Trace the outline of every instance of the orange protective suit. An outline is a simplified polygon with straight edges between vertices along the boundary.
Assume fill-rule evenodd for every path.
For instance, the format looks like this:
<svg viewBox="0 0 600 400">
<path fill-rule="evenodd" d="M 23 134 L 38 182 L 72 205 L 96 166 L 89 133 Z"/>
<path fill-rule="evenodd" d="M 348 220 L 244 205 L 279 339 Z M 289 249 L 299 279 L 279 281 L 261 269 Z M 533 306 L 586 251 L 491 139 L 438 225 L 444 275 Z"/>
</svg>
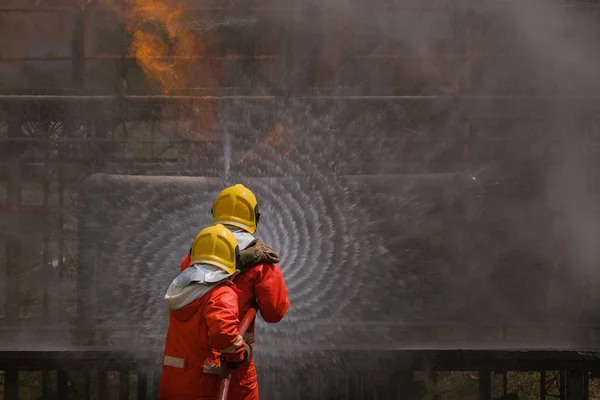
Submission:
<svg viewBox="0 0 600 400">
<path fill-rule="evenodd" d="M 217 400 L 221 378 L 216 372 L 220 372 L 220 354 L 228 361 L 240 362 L 244 359 L 244 343 L 238 332 L 238 297 L 239 291 L 232 282 L 226 280 L 214 287 L 207 289 L 205 294 L 188 304 L 176 310 L 170 309 L 170 319 L 166 342 L 158 400 Z"/>
<path fill-rule="evenodd" d="M 276 264 L 258 264 L 245 269 L 232 279 L 239 291 L 238 296 L 239 314 L 241 319 L 256 300 L 262 317 L 267 323 L 275 323 L 282 320 L 290 305 L 287 289 L 280 267 Z M 230 388 L 228 396 L 228 400 L 259 400 L 258 379 L 254 362 L 251 357 L 250 362 L 244 364 L 239 368 L 232 371 Z M 254 343 L 255 337 L 254 320 L 244 336 L 244 341 L 249 344 Z M 180 267 L 182 271 L 190 266 L 190 258 L 189 254 L 182 259 Z"/>
</svg>

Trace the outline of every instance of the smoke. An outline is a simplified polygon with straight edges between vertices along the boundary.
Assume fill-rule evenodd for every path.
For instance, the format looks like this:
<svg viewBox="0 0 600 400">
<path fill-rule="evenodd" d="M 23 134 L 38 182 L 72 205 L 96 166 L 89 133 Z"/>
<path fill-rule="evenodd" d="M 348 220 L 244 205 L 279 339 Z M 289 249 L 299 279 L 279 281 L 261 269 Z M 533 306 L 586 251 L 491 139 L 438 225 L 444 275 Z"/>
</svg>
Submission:
<svg viewBox="0 0 600 400">
<path fill-rule="evenodd" d="M 106 53 L 119 54 L 115 32 L 107 32 L 98 7 L 100 3 L 126 23 L 127 55 L 134 57 L 127 80 L 129 95 L 156 82 L 158 94 L 252 95 L 275 93 L 273 101 L 197 102 L 189 115 L 162 114 L 164 149 L 172 147 L 168 140 L 176 137 L 225 139 L 221 145 L 190 146 L 173 154 L 177 161 L 170 170 L 166 163 L 155 170 L 161 173 L 224 176 L 229 180 L 244 176 L 309 176 L 320 185 L 319 198 L 326 199 L 339 174 L 372 174 L 472 172 L 486 189 L 485 211 L 476 225 L 465 222 L 446 197 L 432 189 L 426 196 L 409 180 L 382 184 L 381 191 L 360 195 L 360 217 L 353 220 L 377 246 L 366 251 L 394 278 L 380 286 L 400 294 L 404 302 L 384 316 L 390 319 L 449 318 L 484 319 L 507 322 L 549 318 L 554 310 L 571 311 L 575 317 L 584 315 L 580 305 L 600 256 L 596 243 L 599 218 L 594 202 L 596 195 L 594 148 L 594 104 L 581 96 L 592 96 L 600 87 L 597 18 L 588 9 L 561 1 L 531 1 L 491 3 L 397 1 L 393 5 L 340 1 L 264 4 L 257 9 L 200 7 L 197 2 L 136 0 L 116 11 L 108 0 L 89 4 L 90 38 Z M 368 101 L 339 101 L 305 98 L 325 96 L 371 96 Z M 428 208 L 435 198 L 446 202 L 446 213 L 457 218 L 441 217 L 434 207 Z M 326 232 L 337 240 L 351 239 L 352 234 Z M 422 99 L 372 98 L 379 96 L 428 96 Z M 185 133 L 178 132 L 169 118 L 178 119 Z M 104 90 L 93 72 L 87 79 Z M 98 61 L 91 70 L 106 72 Z M 293 196 L 311 203 L 307 194 Z M 294 240 L 282 234 L 286 244 Z M 298 252 L 293 246 L 282 252 Z M 11 31 L 2 38 L 18 35 Z"/>
<path fill-rule="evenodd" d="M 457 319 L 498 323 L 549 321 L 556 310 L 581 314 L 581 283 L 599 257 L 593 243 L 597 224 L 589 202 L 591 161 L 579 150 L 591 147 L 583 134 L 587 110 L 577 97 L 592 93 L 599 87 L 594 75 L 599 62 L 594 45 L 596 29 L 590 14 L 562 2 L 533 1 L 492 5 L 415 4 L 407 1 L 380 7 L 332 1 L 325 3 L 304 3 L 293 8 L 288 4 L 271 4 L 276 11 L 245 11 L 242 25 L 200 11 L 194 19 L 177 9 L 178 23 L 166 26 L 175 43 L 180 35 L 199 46 L 209 37 L 189 35 L 214 31 L 197 27 L 222 26 L 223 55 L 282 54 L 289 58 L 288 64 L 222 60 L 220 77 L 231 76 L 220 85 L 236 85 L 242 93 L 259 94 L 285 84 L 296 99 L 288 102 L 232 102 L 210 111 L 225 137 L 223 163 L 212 157 L 217 170 L 224 164 L 225 177 L 307 175 L 316 181 L 340 173 L 365 174 L 472 171 L 486 187 L 485 212 L 476 224 L 435 213 L 432 200 L 421 191 L 422 182 L 397 182 L 363 203 L 372 222 L 364 226 L 381 246 L 375 262 L 391 274 L 389 282 L 376 281 L 381 293 L 367 293 L 380 299 L 393 290 L 404 299 L 380 318 L 434 321 Z M 177 80 L 161 80 L 165 92 L 179 91 L 183 82 L 190 86 L 184 90 L 211 87 L 215 82 L 176 64 Z M 424 96 L 428 99 L 382 100 L 361 103 L 306 100 L 301 96 Z M 199 174 L 194 152 L 186 169 L 178 173 Z M 275 143 L 283 131 L 292 144 L 284 146 Z M 141 63 L 153 68 L 156 59 L 147 56 Z M 553 199 L 553 209 L 548 206 L 548 195 Z M 550 290 L 557 285 L 558 295 Z"/>
<path fill-rule="evenodd" d="M 574 319 L 586 316 L 583 305 L 594 266 L 600 261 L 596 243 L 599 224 L 594 200 L 597 196 L 595 165 L 592 154 L 596 125 L 591 98 L 600 89 L 597 15 L 584 5 L 557 1 L 529 1 L 457 6 L 453 11 L 441 5 L 420 5 L 420 10 L 409 10 L 410 2 L 398 2 L 388 7 L 354 7 L 337 2 L 303 7 L 295 14 L 301 45 L 294 49 L 296 82 L 318 86 L 321 93 L 384 95 L 478 96 L 480 100 L 428 103 L 409 102 L 354 108 L 350 105 L 324 107 L 299 116 L 304 120 L 329 120 L 327 134 L 344 138 L 349 169 L 373 173 L 440 170 L 445 160 L 454 160 L 453 168 L 472 170 L 487 187 L 485 220 L 472 233 L 472 259 L 461 259 L 473 274 L 476 267 L 481 280 L 479 287 L 470 287 L 468 296 L 481 301 L 481 307 L 471 310 L 472 317 L 504 322 L 551 321 L 553 312 L 570 312 Z M 431 289 L 424 278 L 428 273 L 423 267 L 412 276 L 406 271 L 398 273 L 399 285 L 421 293 Z M 378 234 L 388 237 L 402 238 L 400 223 Z M 393 252 L 396 261 L 407 248 L 399 246 Z M 469 280 L 463 273 L 444 279 Z M 454 163 L 461 155 L 467 161 L 461 167 Z M 503 188 L 501 192 L 493 192 L 496 185 Z M 363 147 L 357 149 L 356 136 Z"/>
<path fill-rule="evenodd" d="M 596 279 L 593 273 L 600 260 L 600 253 L 596 245 L 600 224 L 599 215 L 594 202 L 598 195 L 596 166 L 594 162 L 594 141 L 597 137 L 597 123 L 591 97 L 597 95 L 600 83 L 597 73 L 600 63 L 600 53 L 597 48 L 597 38 L 600 33 L 597 15 L 588 8 L 557 1 L 529 1 L 518 7 L 507 8 L 505 17 L 513 22 L 522 42 L 520 54 L 528 53 L 523 63 L 528 62 L 527 77 L 531 86 L 535 86 L 535 93 L 553 97 L 545 106 L 547 115 L 544 132 L 531 143 L 529 159 L 535 159 L 535 146 L 545 150 L 544 158 L 538 157 L 537 163 L 545 162 L 545 171 L 541 171 L 537 179 L 546 180 L 544 198 L 540 206 L 548 210 L 540 217 L 549 219 L 552 223 L 536 222 L 539 227 L 535 237 L 529 237 L 530 243 L 558 268 L 558 274 L 563 282 L 560 310 L 570 312 L 573 319 L 586 317 L 585 306 L 589 307 L 590 302 L 585 300 Z M 551 229 L 551 234 L 544 233 L 545 229 Z"/>
</svg>

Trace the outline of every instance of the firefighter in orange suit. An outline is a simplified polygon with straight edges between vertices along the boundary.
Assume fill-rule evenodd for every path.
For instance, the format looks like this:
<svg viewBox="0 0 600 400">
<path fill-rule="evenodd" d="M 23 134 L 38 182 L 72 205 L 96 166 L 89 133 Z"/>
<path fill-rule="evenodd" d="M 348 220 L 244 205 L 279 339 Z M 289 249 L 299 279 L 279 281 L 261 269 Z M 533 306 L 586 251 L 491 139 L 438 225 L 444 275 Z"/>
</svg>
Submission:
<svg viewBox="0 0 600 400">
<path fill-rule="evenodd" d="M 170 285 L 165 296 L 170 310 L 170 318 L 164 353 L 161 379 L 158 399 L 163 400 L 210 400 L 217 399 L 222 375 L 221 365 L 226 364 L 227 368 L 235 370 L 249 361 L 250 349 L 238 332 L 239 318 L 238 291 L 230 279 L 236 274 L 236 263 L 239 256 L 239 249 L 235 236 L 224 225 L 219 224 L 200 230 L 194 241 L 190 251 L 191 266 L 181 273 Z"/>
<path fill-rule="evenodd" d="M 256 303 L 263 319 L 268 323 L 276 323 L 283 319 L 290 305 L 287 289 L 281 270 L 278 264 L 279 258 L 273 250 L 253 236 L 260 218 L 256 197 L 250 190 L 241 184 L 237 184 L 221 191 L 214 202 L 212 212 L 213 223 L 223 224 L 231 230 L 237 239 L 240 249 L 240 262 L 238 266 L 241 273 L 233 278 L 233 282 L 240 291 L 238 295 L 239 301 L 240 316 L 243 316 L 252 305 Z M 250 362 L 233 371 L 231 377 L 231 383 L 228 400 L 255 400 L 259 399 L 258 379 L 251 351 L 250 356 Z M 254 343 L 255 337 L 254 321 L 244 336 L 244 341 L 250 345 Z M 190 253 L 181 261 L 181 270 L 185 271 L 190 264 Z"/>
</svg>

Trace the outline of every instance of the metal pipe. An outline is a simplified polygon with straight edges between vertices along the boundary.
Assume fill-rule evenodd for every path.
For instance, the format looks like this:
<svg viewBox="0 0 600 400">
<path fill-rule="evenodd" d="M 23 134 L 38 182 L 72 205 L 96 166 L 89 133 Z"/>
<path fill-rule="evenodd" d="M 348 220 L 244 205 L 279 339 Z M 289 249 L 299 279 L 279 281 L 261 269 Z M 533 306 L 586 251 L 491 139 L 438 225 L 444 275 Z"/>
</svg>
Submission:
<svg viewBox="0 0 600 400">
<path fill-rule="evenodd" d="M 546 372 L 543 368 L 540 372 L 539 390 L 539 394 L 540 400 L 546 400 Z"/>
<path fill-rule="evenodd" d="M 0 13 L 58 13 L 71 12 L 75 11 L 75 7 L 21 7 L 19 8 L 13 7 L 11 8 L 0 8 Z"/>
<path fill-rule="evenodd" d="M 147 372 L 145 371 L 139 371 L 138 373 L 137 384 L 137 400 L 146 400 L 147 398 L 147 387 L 148 383 L 147 376 Z"/>
<path fill-rule="evenodd" d="M 466 3 L 462 4 L 445 6 L 443 5 L 424 5 L 406 6 L 398 4 L 396 5 L 385 5 L 377 6 L 376 11 L 449 11 L 454 9 L 465 10 L 492 10 L 512 8 L 520 9 L 519 3 L 512 3 L 508 2 L 502 3 L 480 4 L 474 2 L 470 5 Z M 9 8 L 0 8 L 0 13 L 36 13 L 63 12 L 74 11 L 76 7 L 11 7 Z M 590 1 L 588 2 L 579 2 L 575 4 L 549 4 L 546 6 L 556 9 L 569 9 L 578 8 L 599 9 L 600 5 Z M 261 11 L 290 11 L 290 7 L 286 6 L 255 6 L 253 7 L 235 7 L 236 12 L 242 11 L 246 12 Z M 371 5 L 352 5 L 341 7 L 324 3 L 318 5 L 322 9 L 338 10 L 372 10 L 375 8 Z M 202 11 L 233 11 L 233 7 L 205 6 L 190 6 L 182 9 L 183 12 Z M 167 7 L 140 7 L 139 11 L 156 11 L 167 10 Z M 94 4 L 88 8 L 99 9 L 110 9 L 111 5 L 98 4 Z"/>
<path fill-rule="evenodd" d="M 4 400 L 18 400 L 19 396 L 19 372 L 17 369 L 9 368 L 4 371 Z"/>
<path fill-rule="evenodd" d="M 91 56 L 78 57 L 85 61 L 102 60 L 136 60 L 141 58 L 146 60 L 188 60 L 192 61 L 199 60 L 224 60 L 228 61 L 245 60 L 274 60 L 283 59 L 285 56 L 275 55 L 265 55 L 245 56 L 239 55 L 217 56 L 157 56 L 139 57 L 131 55 L 95 55 Z M 48 62 L 71 61 L 76 57 L 68 56 L 41 56 L 39 57 L 0 57 L 0 62 L 4 63 L 13 62 L 19 63 L 26 62 Z M 388 58 L 385 56 L 356 56 L 362 58 Z M 423 57 L 409 56 L 408 58 L 426 59 Z M 389 58 L 395 58 L 402 56 L 390 56 Z"/>
<path fill-rule="evenodd" d="M 68 399 L 69 389 L 69 381 L 67 372 L 61 369 L 57 371 L 57 394 L 60 399 Z"/>
<path fill-rule="evenodd" d="M 569 370 L 566 377 L 567 383 L 566 398 L 569 400 L 587 400 L 586 392 L 585 387 L 585 380 L 587 379 L 586 372 L 582 370 Z"/>
<path fill-rule="evenodd" d="M 479 400 L 492 400 L 492 389 L 491 374 L 489 370 L 479 370 Z"/>
<path fill-rule="evenodd" d="M 149 95 L 130 95 L 126 96 L 104 95 L 22 95 L 0 94 L 0 101 L 5 100 L 31 101 L 54 100 L 62 101 L 73 100 L 77 101 L 84 100 L 94 101 L 107 100 L 117 101 L 152 100 L 167 100 L 171 101 L 198 100 L 284 100 L 284 96 L 276 94 L 270 95 Z M 600 100 L 600 95 L 583 95 L 579 96 L 567 95 L 467 95 L 461 96 L 430 94 L 432 95 L 302 95 L 294 96 L 295 99 L 332 100 L 474 100 L 562 100 Z M 328 88 L 322 88 L 322 90 L 333 90 Z M 316 92 L 320 88 L 314 88 Z"/>
<path fill-rule="evenodd" d="M 73 25 L 71 41 L 71 84 L 73 88 L 80 89 L 84 88 L 85 62 L 84 58 L 85 54 L 85 37 L 84 14 L 82 8 L 77 8 L 77 12 L 74 13 L 73 18 Z"/>
<path fill-rule="evenodd" d="M 6 315 L 8 320 L 15 322 L 19 319 L 21 306 L 20 297 L 21 276 L 20 272 L 22 268 L 21 263 L 21 243 L 20 238 L 13 235 L 7 237 L 6 246 L 6 280 L 5 284 L 6 302 Z M 6 158 L 7 180 L 6 190 L 8 206 L 17 210 L 21 207 L 22 170 L 21 149 L 17 144 L 9 147 L 10 152 Z M 8 121 L 8 138 L 17 138 L 22 135 L 20 115 L 12 110 L 6 110 L 11 114 Z"/>
<path fill-rule="evenodd" d="M 259 96 L 245 95 L 223 96 L 178 96 L 156 95 L 131 95 L 127 96 L 103 95 L 9 95 L 5 94 L 0 96 L 0 100 L 36 101 L 40 101 L 44 100 L 48 101 L 55 100 L 62 101 L 73 100 L 77 101 L 84 100 L 110 100 L 114 101 L 125 100 L 211 100 L 273 100 L 281 98 L 280 96 Z"/>
</svg>

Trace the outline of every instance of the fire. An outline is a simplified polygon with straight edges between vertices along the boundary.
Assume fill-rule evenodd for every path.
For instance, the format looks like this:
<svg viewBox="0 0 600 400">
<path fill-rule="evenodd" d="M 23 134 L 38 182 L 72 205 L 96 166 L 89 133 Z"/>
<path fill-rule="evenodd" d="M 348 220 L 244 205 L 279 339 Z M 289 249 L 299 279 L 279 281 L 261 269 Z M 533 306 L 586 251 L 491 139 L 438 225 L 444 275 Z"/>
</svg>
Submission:
<svg viewBox="0 0 600 400">
<path fill-rule="evenodd" d="M 207 81 L 206 71 L 208 71 L 204 57 L 209 39 L 206 35 L 200 35 L 195 32 L 185 29 L 187 18 L 196 17 L 184 8 L 185 0 L 84 0 L 84 5 L 91 6 L 97 2 L 115 12 L 122 20 L 131 37 L 129 52 L 135 59 L 149 81 L 159 85 L 163 94 L 183 94 L 191 88 L 200 86 Z"/>
<path fill-rule="evenodd" d="M 194 49 L 194 38 L 187 32 L 177 32 L 172 28 L 181 22 L 182 10 L 177 3 L 169 7 L 164 0 L 133 0 L 131 7 L 126 13 L 127 26 L 132 35 L 132 41 L 130 51 L 145 74 L 147 78 L 160 84 L 165 94 L 174 94 L 179 90 L 185 87 L 185 79 L 184 68 L 179 57 L 185 55 L 189 56 Z"/>
<path fill-rule="evenodd" d="M 176 1 L 169 5 L 165 0 L 133 0 L 125 14 L 128 29 L 132 34 L 132 40 L 130 51 L 149 80 L 159 83 L 165 94 L 176 94 L 187 86 L 186 78 L 191 78 L 185 71 L 185 56 L 195 55 L 196 51 L 195 46 L 198 38 L 191 32 L 179 32 L 173 28 L 182 23 L 183 9 Z"/>
<path fill-rule="evenodd" d="M 97 4 L 114 12 L 123 22 L 131 38 L 129 53 L 143 72 L 148 84 L 155 87 L 164 95 L 194 95 L 193 89 L 205 90 L 209 86 L 208 82 L 219 81 L 219 74 L 211 66 L 206 55 L 211 45 L 212 32 L 199 33 L 192 30 L 195 21 L 200 20 L 200 16 L 185 8 L 186 0 L 83 0 L 91 8 Z M 185 114 L 185 119 L 180 122 L 180 126 L 192 136 L 209 135 L 212 130 L 217 109 L 215 103 L 190 99 L 188 105 L 193 112 Z"/>
<path fill-rule="evenodd" d="M 267 137 L 266 142 L 274 148 L 279 148 L 280 142 L 283 144 L 282 153 L 284 157 L 288 157 L 291 153 L 292 143 L 291 129 L 288 129 L 286 134 L 286 130 L 282 124 L 277 124 L 271 134 Z M 240 164 L 244 162 L 247 156 L 245 155 L 238 159 L 237 163 Z M 251 152 L 255 150 L 256 146 L 247 151 L 246 154 L 251 153 Z"/>
<path fill-rule="evenodd" d="M 284 128 L 282 124 L 278 124 L 273 131 L 268 140 L 271 145 L 275 147 L 279 146 L 280 140 L 283 145 L 283 153 L 284 157 L 288 157 L 291 154 L 292 138 L 291 132 L 289 132 L 284 136 Z M 289 128 L 288 131 L 291 131 Z"/>
<path fill-rule="evenodd" d="M 273 131 L 271 135 L 268 140 L 269 143 L 274 146 L 277 146 L 281 137 L 283 133 L 283 126 L 282 124 L 278 124 Z"/>
</svg>

